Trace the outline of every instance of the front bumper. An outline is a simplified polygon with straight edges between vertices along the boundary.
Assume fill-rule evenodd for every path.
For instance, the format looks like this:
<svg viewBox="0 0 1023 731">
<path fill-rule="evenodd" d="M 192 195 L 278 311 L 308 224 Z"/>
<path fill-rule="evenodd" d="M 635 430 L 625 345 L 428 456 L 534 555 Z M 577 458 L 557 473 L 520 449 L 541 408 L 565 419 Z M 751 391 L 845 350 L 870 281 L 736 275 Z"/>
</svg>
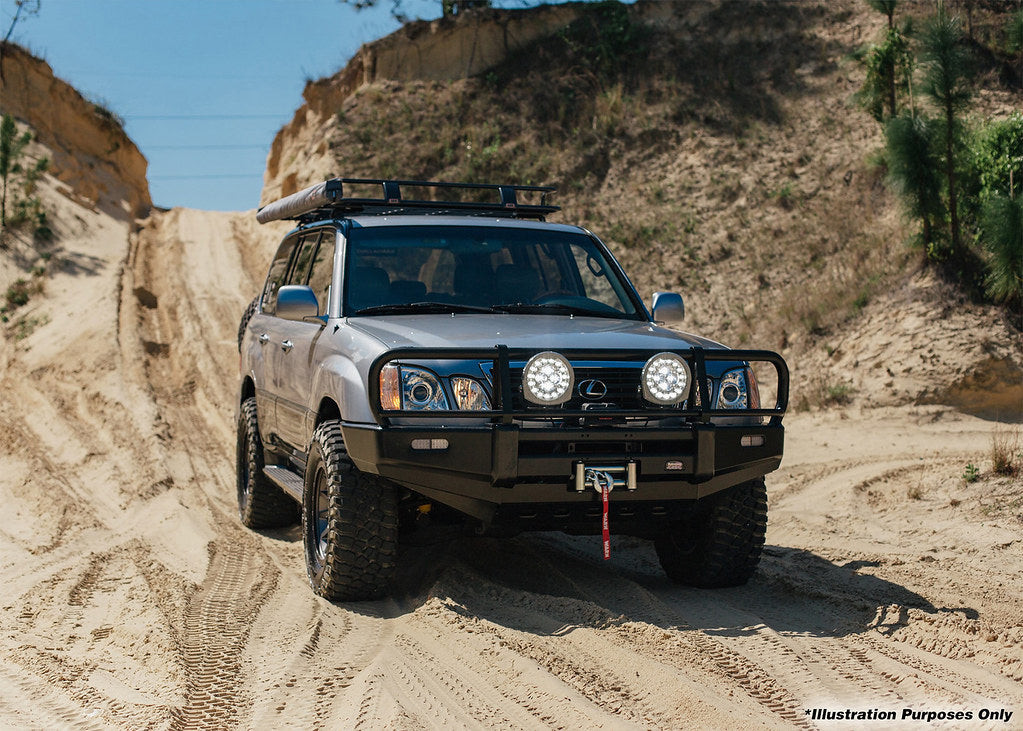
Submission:
<svg viewBox="0 0 1023 731">
<path fill-rule="evenodd" d="M 634 408 L 597 411 L 534 407 L 518 402 L 512 384 L 512 363 L 524 363 L 533 353 L 499 346 L 493 349 L 402 349 L 389 351 L 375 360 L 368 374 L 369 397 L 377 424 L 342 423 L 347 451 L 360 470 L 383 476 L 489 524 L 511 524 L 521 528 L 573 530 L 578 526 L 593 526 L 586 517 L 600 507 L 600 494 L 583 483 L 588 469 L 629 476 L 612 491 L 612 514 L 632 511 L 639 529 L 653 517 L 673 518 L 702 498 L 777 469 L 783 453 L 784 431 L 781 421 L 788 401 L 788 370 L 781 356 L 768 351 L 736 350 L 706 351 L 696 347 L 677 351 L 691 365 L 696 403 L 671 410 Z M 379 375 L 389 362 L 421 363 L 432 360 L 490 361 L 492 411 L 381 411 Z M 707 361 L 770 363 L 777 373 L 774 407 L 736 410 L 713 408 L 707 386 Z M 647 361 L 655 352 L 616 350 L 560 350 L 572 362 Z"/>
<path fill-rule="evenodd" d="M 634 472 L 636 488 L 615 487 L 612 499 L 614 503 L 693 501 L 777 469 L 783 454 L 784 428 L 780 425 L 723 426 L 712 424 L 697 424 L 672 428 L 524 428 L 516 424 L 489 424 L 473 427 L 388 426 L 343 423 L 342 432 L 349 454 L 360 470 L 384 476 L 436 500 L 488 522 L 515 513 L 513 506 L 522 506 L 533 512 L 538 504 L 590 506 L 599 502 L 599 494 L 593 489 L 579 490 L 578 469 L 582 467 L 621 467 Z M 448 446 L 434 449 L 415 449 L 412 443 Z"/>
</svg>

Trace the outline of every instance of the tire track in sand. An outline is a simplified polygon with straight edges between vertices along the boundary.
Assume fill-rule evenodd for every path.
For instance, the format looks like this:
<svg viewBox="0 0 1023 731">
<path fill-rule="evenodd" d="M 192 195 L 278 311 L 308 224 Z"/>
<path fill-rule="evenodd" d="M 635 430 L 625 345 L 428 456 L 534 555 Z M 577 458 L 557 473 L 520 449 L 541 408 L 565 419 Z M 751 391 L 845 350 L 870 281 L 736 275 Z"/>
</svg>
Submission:
<svg viewBox="0 0 1023 731">
<path fill-rule="evenodd" d="M 145 352 L 142 371 L 174 439 L 167 449 L 178 473 L 176 480 L 188 494 L 190 502 L 206 509 L 217 537 L 208 544 L 208 568 L 199 588 L 188 600 L 179 637 L 179 652 L 185 678 L 185 703 L 173 712 L 173 728 L 186 729 L 238 726 L 254 704 L 245 681 L 250 672 L 243 659 L 253 622 L 277 587 L 279 570 L 261 546 L 258 536 L 242 530 L 223 504 L 233 496 L 231 442 L 220 437 L 232 430 L 225 405 L 230 402 L 229 390 L 221 388 L 235 373 L 226 348 L 209 333 L 226 331 L 235 293 L 230 285 L 219 298 L 211 283 L 237 262 L 231 250 L 228 220 L 197 213 L 198 222 L 182 211 L 160 216 L 141 236 L 131 258 L 131 279 L 122 297 L 143 298 L 152 306 L 132 306 L 136 313 L 134 334 Z M 207 250 L 205 262 L 195 248 Z M 202 236 L 195 235 L 196 226 L 205 230 Z M 149 342 L 161 347 L 144 347 Z"/>
<path fill-rule="evenodd" d="M 180 653 L 187 680 L 185 705 L 173 713 L 173 727 L 178 729 L 221 728 L 238 723 L 250 701 L 237 690 L 242 669 L 242 656 L 252 624 L 252 619 L 276 587 L 276 573 L 266 571 L 269 562 L 260 559 L 262 554 L 252 540 L 238 535 L 234 541 L 223 541 L 210 545 L 210 566 L 205 580 L 190 602 L 185 614 Z"/>
</svg>

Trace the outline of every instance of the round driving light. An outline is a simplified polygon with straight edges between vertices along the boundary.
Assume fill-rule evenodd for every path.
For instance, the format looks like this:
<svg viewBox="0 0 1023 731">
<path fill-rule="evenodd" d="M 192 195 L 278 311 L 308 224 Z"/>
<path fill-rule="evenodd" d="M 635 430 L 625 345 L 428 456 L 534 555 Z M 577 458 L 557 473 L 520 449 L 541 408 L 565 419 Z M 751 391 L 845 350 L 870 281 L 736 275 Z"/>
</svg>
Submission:
<svg viewBox="0 0 1023 731">
<path fill-rule="evenodd" d="M 545 351 L 530 358 L 523 369 L 522 382 L 523 394 L 526 400 L 538 405 L 555 405 L 562 404 L 570 398 L 574 382 L 574 372 L 568 360 L 559 354 L 551 351 Z"/>
<path fill-rule="evenodd" d="M 666 352 L 655 355 L 648 360 L 643 369 L 641 379 L 644 398 L 653 403 L 664 405 L 671 405 L 680 403 L 686 399 L 690 388 L 691 374 L 688 364 L 678 355 Z"/>
</svg>

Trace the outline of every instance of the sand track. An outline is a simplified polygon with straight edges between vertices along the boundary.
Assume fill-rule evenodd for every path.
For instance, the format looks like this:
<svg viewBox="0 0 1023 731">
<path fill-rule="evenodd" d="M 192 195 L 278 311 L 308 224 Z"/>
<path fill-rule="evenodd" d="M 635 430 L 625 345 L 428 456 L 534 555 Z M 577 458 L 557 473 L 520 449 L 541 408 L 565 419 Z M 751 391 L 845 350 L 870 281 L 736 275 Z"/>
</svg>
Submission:
<svg viewBox="0 0 1023 731">
<path fill-rule="evenodd" d="M 298 528 L 253 532 L 240 528 L 234 508 L 236 321 L 260 280 L 276 238 L 239 215 L 177 210 L 154 215 L 138 235 L 96 221 L 81 245 L 104 262 L 95 275 L 59 281 L 48 296 L 55 314 L 91 303 L 79 317 L 55 317 L 22 343 L 7 342 L 1 386 L 0 569 L 4 587 L 0 620 L 0 726 L 70 728 L 659 728 L 812 727 L 806 708 L 1014 709 L 1010 723 L 972 723 L 970 727 L 1023 728 L 1022 487 L 1007 478 L 966 485 L 959 477 L 969 460 L 981 465 L 995 425 L 935 407 L 793 415 L 784 468 L 769 480 L 771 521 L 762 569 L 746 588 L 702 592 L 673 586 L 663 577 L 649 543 L 614 537 L 611 562 L 603 562 L 597 540 L 539 533 L 505 541 L 475 538 L 406 551 L 394 600 L 335 606 L 314 597 L 307 587 Z"/>
</svg>

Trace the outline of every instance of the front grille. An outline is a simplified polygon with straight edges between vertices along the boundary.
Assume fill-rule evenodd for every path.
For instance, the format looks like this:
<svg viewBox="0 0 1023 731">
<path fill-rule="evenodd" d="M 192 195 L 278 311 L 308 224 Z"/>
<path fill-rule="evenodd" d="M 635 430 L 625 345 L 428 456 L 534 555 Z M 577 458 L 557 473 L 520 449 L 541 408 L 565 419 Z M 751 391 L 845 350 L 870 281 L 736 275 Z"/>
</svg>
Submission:
<svg viewBox="0 0 1023 731">
<path fill-rule="evenodd" d="M 632 410 L 647 408 L 651 406 L 643 400 L 640 388 L 641 364 L 634 367 L 577 367 L 573 365 L 575 381 L 574 391 L 571 399 L 562 407 L 571 410 L 579 410 L 592 403 L 613 404 L 619 409 Z M 515 364 L 512 368 L 511 377 L 515 409 L 535 408 L 534 404 L 527 402 L 522 395 L 522 369 L 524 365 Z M 602 383 L 606 388 L 605 396 L 597 398 L 584 398 L 579 392 L 581 385 L 592 381 Z"/>
<path fill-rule="evenodd" d="M 574 391 L 571 399 L 561 407 L 567 410 L 580 410 L 586 408 L 586 404 L 612 404 L 620 410 L 638 410 L 667 411 L 688 408 L 688 400 L 677 407 L 668 407 L 651 404 L 643 398 L 641 385 L 642 363 L 638 363 L 634 366 L 617 366 L 609 367 L 573 366 L 575 377 Z M 536 405 L 526 401 L 523 396 L 522 381 L 522 371 L 525 364 L 517 363 L 511 367 L 511 381 L 513 397 L 513 406 L 514 410 L 535 409 Z M 580 387 L 590 381 L 596 381 L 605 384 L 607 391 L 602 398 L 586 398 L 580 395 Z M 714 380 L 708 376 L 707 380 L 708 394 L 714 395 Z M 699 394 L 695 386 L 690 400 L 694 401 L 694 406 L 699 406 Z M 600 411 L 594 411 L 595 417 Z"/>
</svg>

